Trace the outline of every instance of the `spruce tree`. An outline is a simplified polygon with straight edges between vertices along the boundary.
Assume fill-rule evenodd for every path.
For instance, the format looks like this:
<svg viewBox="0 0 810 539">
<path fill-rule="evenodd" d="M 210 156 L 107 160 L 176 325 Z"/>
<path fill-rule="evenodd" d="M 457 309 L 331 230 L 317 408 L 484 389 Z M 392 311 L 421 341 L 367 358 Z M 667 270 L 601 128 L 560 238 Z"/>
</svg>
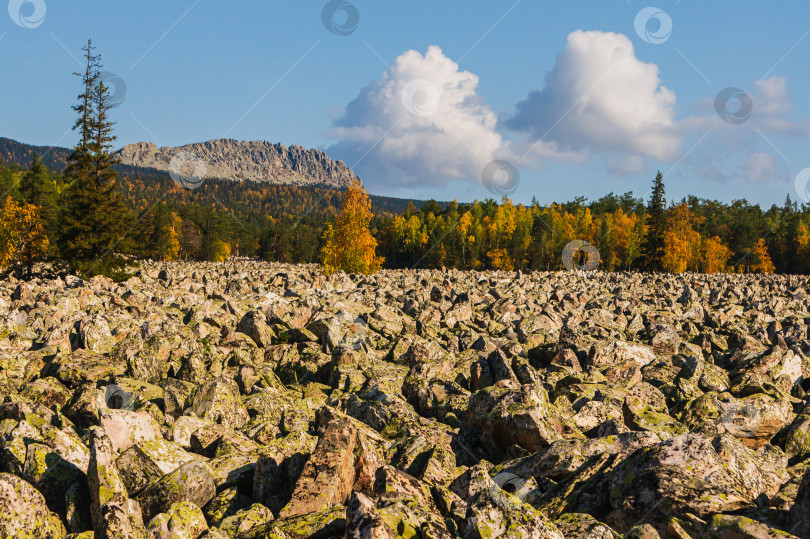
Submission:
<svg viewBox="0 0 810 539">
<path fill-rule="evenodd" d="M 664 253 L 664 238 L 666 231 L 666 209 L 665 188 L 663 182 L 663 176 L 659 170 L 653 182 L 651 197 L 647 206 L 647 236 L 642 250 L 643 268 L 648 271 L 659 271 L 663 268 L 661 264 Z"/>
<path fill-rule="evenodd" d="M 40 157 L 36 154 L 27 170 L 22 173 L 20 177 L 19 192 L 22 200 L 39 208 L 39 215 L 46 233 L 50 241 L 55 243 L 57 231 L 57 219 L 56 184 L 49 171 L 44 165 Z"/>
<path fill-rule="evenodd" d="M 119 278 L 125 277 L 124 269 L 131 263 L 120 254 L 126 233 L 128 214 L 118 189 L 117 172 L 113 167 L 117 162 L 112 153 L 112 144 L 116 137 L 113 133 L 114 124 L 109 117 L 109 112 L 112 107 L 112 96 L 100 78 L 100 55 L 94 54 L 93 42 L 89 41 L 84 48 L 86 65 L 84 73 L 75 73 L 82 79 L 83 91 L 78 97 L 79 103 L 71 108 L 79 114 L 73 129 L 79 132 L 80 137 L 70 157 L 64 176 L 69 185 L 65 194 L 64 211 L 62 217 L 63 232 L 60 242 L 60 250 L 71 271 L 88 277 L 98 274 Z"/>
</svg>

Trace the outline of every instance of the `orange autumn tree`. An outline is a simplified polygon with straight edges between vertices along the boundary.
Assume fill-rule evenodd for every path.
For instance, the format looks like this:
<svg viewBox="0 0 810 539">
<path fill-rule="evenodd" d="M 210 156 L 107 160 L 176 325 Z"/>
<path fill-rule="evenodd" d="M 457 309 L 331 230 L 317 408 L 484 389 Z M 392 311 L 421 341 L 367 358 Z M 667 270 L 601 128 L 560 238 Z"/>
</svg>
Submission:
<svg viewBox="0 0 810 539">
<path fill-rule="evenodd" d="M 726 246 L 722 242 L 718 235 L 705 240 L 701 248 L 701 269 L 703 273 L 716 273 L 726 271 L 727 263 L 732 254 L 731 250 Z"/>
<path fill-rule="evenodd" d="M 384 260 L 375 253 L 377 241 L 370 233 L 369 226 L 372 216 L 370 198 L 359 180 L 355 180 L 348 188 L 345 194 L 341 212 L 335 218 L 335 226 L 329 225 L 323 235 L 324 244 L 321 251 L 321 258 L 325 271 L 330 274 L 340 270 L 350 273 L 358 273 L 367 274 L 374 273 L 380 269 Z"/>
<path fill-rule="evenodd" d="M 775 267 L 769 255 L 764 239 L 760 239 L 754 246 L 751 252 L 752 263 L 749 270 L 753 273 L 774 273 Z"/>
<path fill-rule="evenodd" d="M 511 258 L 506 250 L 502 248 L 494 249 L 487 253 L 487 258 L 489 259 L 492 269 L 510 271 L 514 269 L 513 263 Z"/>
<path fill-rule="evenodd" d="M 48 239 L 44 231 L 37 206 L 23 202 L 17 202 L 8 196 L 3 203 L 0 213 L 0 271 L 10 267 L 18 270 L 24 267 L 30 275 L 34 262 L 44 257 L 49 245 Z"/>
<path fill-rule="evenodd" d="M 681 273 L 687 270 L 696 270 L 698 266 L 700 253 L 700 235 L 692 227 L 698 221 L 686 203 L 682 203 L 668 210 L 667 221 L 667 229 L 664 235 L 664 251 L 662 261 L 663 270 L 673 273 Z"/>
</svg>

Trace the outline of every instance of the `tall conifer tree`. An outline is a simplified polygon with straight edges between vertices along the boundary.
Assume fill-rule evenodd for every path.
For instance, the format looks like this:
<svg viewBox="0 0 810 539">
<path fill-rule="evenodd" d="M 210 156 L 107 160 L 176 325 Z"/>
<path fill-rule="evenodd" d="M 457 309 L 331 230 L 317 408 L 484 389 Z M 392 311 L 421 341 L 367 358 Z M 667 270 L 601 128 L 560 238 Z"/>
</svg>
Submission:
<svg viewBox="0 0 810 539">
<path fill-rule="evenodd" d="M 27 170 L 21 173 L 20 178 L 19 190 L 20 196 L 24 201 L 37 207 L 43 227 L 50 241 L 54 244 L 58 232 L 57 213 L 57 191 L 56 184 L 51 174 L 38 155 L 35 155 Z"/>
<path fill-rule="evenodd" d="M 125 277 L 124 270 L 130 263 L 120 254 L 125 237 L 128 214 L 117 185 L 118 173 L 113 167 L 117 162 L 112 152 L 112 143 L 116 138 L 113 132 L 114 123 L 109 119 L 109 112 L 112 107 L 112 96 L 100 77 L 100 55 L 94 54 L 93 42 L 89 41 L 84 48 L 86 65 L 84 73 L 75 73 L 82 79 L 83 91 L 78 97 L 78 104 L 72 108 L 79 114 L 73 129 L 79 132 L 80 138 L 71 155 L 69 164 L 65 171 L 65 178 L 69 185 L 65 194 L 64 212 L 62 216 L 63 232 L 60 243 L 60 251 L 72 271 L 87 276 L 102 274 L 114 277 Z"/>
<path fill-rule="evenodd" d="M 662 267 L 662 261 L 664 254 L 664 239 L 667 227 L 665 189 L 663 182 L 663 176 L 659 170 L 653 182 L 652 193 L 647 206 L 647 223 L 648 229 L 646 239 L 642 251 L 642 266 L 648 271 L 660 271 Z"/>
</svg>

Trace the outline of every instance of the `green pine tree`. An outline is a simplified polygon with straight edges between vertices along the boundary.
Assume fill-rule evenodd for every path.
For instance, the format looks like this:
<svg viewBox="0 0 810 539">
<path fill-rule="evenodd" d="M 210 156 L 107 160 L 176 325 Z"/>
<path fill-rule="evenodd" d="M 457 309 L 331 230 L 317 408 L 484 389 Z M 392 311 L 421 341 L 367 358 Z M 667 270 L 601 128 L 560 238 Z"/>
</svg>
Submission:
<svg viewBox="0 0 810 539">
<path fill-rule="evenodd" d="M 664 251 L 664 238 L 666 231 L 666 208 L 665 189 L 663 181 L 663 176 L 659 170 L 653 182 L 652 193 L 647 208 L 647 224 L 648 228 L 646 238 L 642 250 L 642 267 L 648 271 L 658 271 L 662 269 L 661 263 Z"/>
<path fill-rule="evenodd" d="M 5 164 L 0 157 L 0 200 L 4 200 L 6 196 L 11 196 L 16 199 L 19 195 L 19 175 L 16 163 Z"/>
<path fill-rule="evenodd" d="M 35 155 L 27 170 L 20 175 L 19 193 L 23 200 L 38 207 L 43 226 L 51 244 L 55 246 L 58 229 L 57 200 L 57 186 L 49 170 L 44 165 L 40 157 Z"/>
<path fill-rule="evenodd" d="M 86 276 L 101 274 L 116 278 L 126 278 L 125 270 L 131 263 L 119 253 L 123 250 L 129 216 L 118 188 L 117 173 L 113 167 L 117 162 L 112 153 L 112 144 L 116 137 L 113 133 L 114 124 L 108 116 L 112 105 L 110 92 L 100 79 L 100 55 L 94 54 L 93 42 L 89 41 L 84 48 L 86 65 L 85 73 L 75 73 L 82 79 L 83 91 L 78 97 L 79 103 L 72 108 L 79 116 L 73 128 L 81 134 L 65 171 L 65 178 L 69 185 L 66 191 L 62 219 L 63 233 L 60 239 L 60 250 L 71 271 Z"/>
</svg>

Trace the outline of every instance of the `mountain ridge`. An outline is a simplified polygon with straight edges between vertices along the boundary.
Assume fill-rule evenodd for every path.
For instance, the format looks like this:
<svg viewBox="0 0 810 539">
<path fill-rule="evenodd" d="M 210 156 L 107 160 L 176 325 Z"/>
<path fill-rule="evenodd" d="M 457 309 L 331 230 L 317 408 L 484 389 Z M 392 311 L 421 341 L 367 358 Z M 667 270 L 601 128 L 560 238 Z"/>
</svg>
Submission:
<svg viewBox="0 0 810 539">
<path fill-rule="evenodd" d="M 138 142 L 126 145 L 114 152 L 121 162 L 120 168 L 132 167 L 168 173 L 172 159 L 178 156 L 180 161 L 196 158 L 205 164 L 206 178 L 297 186 L 313 185 L 324 186 L 339 189 L 349 185 L 357 176 L 343 161 L 333 160 L 323 150 L 305 148 L 297 145 L 286 146 L 280 143 L 272 143 L 265 141 L 238 141 L 234 139 L 215 139 L 174 147 L 166 146 L 162 147 L 146 142 Z M 9 163 L 15 163 L 24 168 L 29 165 L 35 154 L 41 156 L 46 167 L 61 173 L 67 164 L 71 149 L 57 146 L 40 146 L 28 144 L 0 136 L 0 159 Z"/>
<path fill-rule="evenodd" d="M 176 147 L 165 146 L 159 148 L 154 143 L 140 142 L 127 145 L 115 152 L 122 164 L 147 168 L 168 172 L 170 167 L 191 160 L 198 160 L 204 163 L 207 177 L 230 180 L 242 180 L 280 184 L 303 185 L 324 185 L 341 189 L 358 177 L 344 162 L 331 159 L 323 150 L 305 148 L 297 145 L 286 146 L 280 143 L 272 143 L 265 141 L 240 141 L 233 139 L 214 139 L 203 142 L 198 142 Z M 172 165 L 173 158 L 177 164 Z"/>
</svg>

